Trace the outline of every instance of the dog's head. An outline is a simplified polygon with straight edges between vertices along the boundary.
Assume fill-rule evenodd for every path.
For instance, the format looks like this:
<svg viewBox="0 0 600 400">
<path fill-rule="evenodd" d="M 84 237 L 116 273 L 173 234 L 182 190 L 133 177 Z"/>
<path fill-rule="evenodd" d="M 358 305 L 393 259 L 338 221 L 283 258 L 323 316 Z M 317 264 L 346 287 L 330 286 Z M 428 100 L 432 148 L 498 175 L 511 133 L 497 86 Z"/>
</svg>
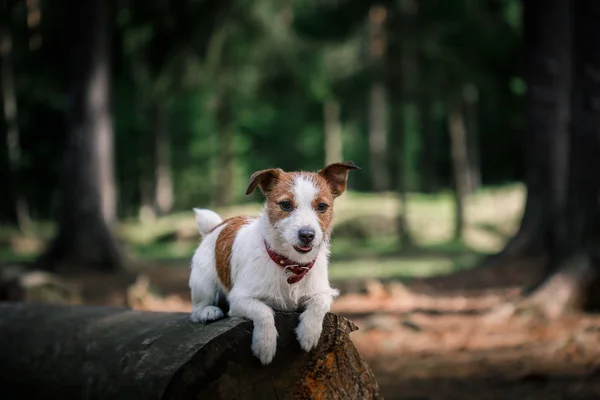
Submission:
<svg viewBox="0 0 600 400">
<path fill-rule="evenodd" d="M 258 186 L 266 197 L 265 210 L 268 215 L 270 243 L 276 251 L 297 262 L 307 262 L 315 257 L 321 245 L 329 239 L 333 214 L 333 201 L 345 191 L 349 171 L 361 169 L 351 161 L 331 164 L 316 173 L 308 172 L 286 172 L 280 169 L 270 169 L 258 171 L 251 176 L 250 181 L 246 194 L 251 194 Z"/>
</svg>

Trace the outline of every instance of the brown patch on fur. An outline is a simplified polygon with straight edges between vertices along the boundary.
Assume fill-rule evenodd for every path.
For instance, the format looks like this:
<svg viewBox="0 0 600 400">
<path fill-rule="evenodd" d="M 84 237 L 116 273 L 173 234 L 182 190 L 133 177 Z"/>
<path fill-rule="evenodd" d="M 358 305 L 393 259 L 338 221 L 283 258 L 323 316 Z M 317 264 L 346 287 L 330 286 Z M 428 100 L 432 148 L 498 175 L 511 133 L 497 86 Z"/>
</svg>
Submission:
<svg viewBox="0 0 600 400">
<path fill-rule="evenodd" d="M 220 223 L 214 227 L 208 232 L 211 233 L 220 227 L 224 225 L 229 223 L 232 219 L 239 218 L 243 218 L 241 217 L 231 217 L 224 220 Z"/>
<path fill-rule="evenodd" d="M 249 219 L 246 217 L 234 217 L 226 220 L 216 227 L 213 230 L 220 226 L 225 225 L 223 229 L 219 232 L 215 247 L 215 257 L 217 274 L 220 281 L 227 290 L 230 290 L 232 286 L 231 277 L 231 256 L 233 243 L 239 229 L 249 223 Z"/>
<path fill-rule="evenodd" d="M 271 169 L 261 170 L 256 172 L 252 174 L 249 185 L 246 192 L 246 196 L 250 194 L 254 191 L 256 187 L 259 187 L 261 191 L 265 194 L 267 194 L 277 182 L 279 179 L 280 175 L 284 173 L 284 170 L 278 169 Z"/>
<path fill-rule="evenodd" d="M 310 176 L 318 191 L 312 203 L 312 207 L 315 211 L 318 218 L 321 229 L 324 232 L 329 232 L 331 223 L 333 218 L 333 210 L 334 196 L 328 183 L 323 177 L 315 173 L 311 173 Z M 321 202 L 329 206 L 326 211 L 322 213 L 318 211 L 318 206 Z"/>
<path fill-rule="evenodd" d="M 346 162 L 336 163 L 330 164 L 318 172 L 318 175 L 325 178 L 329 186 L 334 197 L 339 197 L 346 189 L 349 170 L 359 170 L 360 168 L 350 160 Z"/>
<path fill-rule="evenodd" d="M 296 206 L 295 197 L 293 192 L 294 180 L 294 173 L 281 172 L 277 181 L 266 194 L 267 202 L 266 207 L 266 211 L 269 217 L 269 221 L 273 224 L 289 216 L 289 212 L 282 210 L 279 204 L 283 201 L 290 201 L 294 207 Z"/>
</svg>

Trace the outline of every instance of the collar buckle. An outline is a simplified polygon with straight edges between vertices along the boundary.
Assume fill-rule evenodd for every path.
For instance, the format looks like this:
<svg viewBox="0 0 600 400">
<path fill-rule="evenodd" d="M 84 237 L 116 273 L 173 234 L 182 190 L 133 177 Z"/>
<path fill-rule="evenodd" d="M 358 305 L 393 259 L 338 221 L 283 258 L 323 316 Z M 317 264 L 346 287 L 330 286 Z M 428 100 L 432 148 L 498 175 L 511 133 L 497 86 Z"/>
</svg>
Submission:
<svg viewBox="0 0 600 400">
<path fill-rule="evenodd" d="M 300 267 L 299 265 L 295 265 L 291 264 L 293 265 L 288 265 L 283 268 L 285 273 L 290 272 L 295 274 L 293 270 L 295 268 Z"/>
</svg>

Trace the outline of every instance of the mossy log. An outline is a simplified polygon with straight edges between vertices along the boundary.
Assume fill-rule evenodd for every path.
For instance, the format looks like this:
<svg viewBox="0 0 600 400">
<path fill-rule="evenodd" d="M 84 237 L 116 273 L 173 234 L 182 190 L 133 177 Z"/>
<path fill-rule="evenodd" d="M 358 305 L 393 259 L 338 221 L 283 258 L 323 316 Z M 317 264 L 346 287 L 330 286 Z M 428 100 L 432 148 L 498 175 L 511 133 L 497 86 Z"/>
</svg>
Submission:
<svg viewBox="0 0 600 400">
<path fill-rule="evenodd" d="M 294 330 L 298 322 L 298 313 L 276 313 L 276 322 L 279 334 L 277 355 L 270 365 L 262 366 L 250 351 L 253 322 L 238 318 L 228 318 L 205 325 L 192 323 L 187 313 L 168 313 L 139 311 L 120 308 L 69 306 L 23 303 L 5 303 L 0 305 L 0 379 L 5 399 L 59 398 L 66 399 L 382 399 L 375 377 L 350 341 L 349 334 L 358 328 L 345 318 L 332 314 L 326 316 L 322 335 L 318 347 L 307 354 L 302 351 L 296 339 Z"/>
</svg>

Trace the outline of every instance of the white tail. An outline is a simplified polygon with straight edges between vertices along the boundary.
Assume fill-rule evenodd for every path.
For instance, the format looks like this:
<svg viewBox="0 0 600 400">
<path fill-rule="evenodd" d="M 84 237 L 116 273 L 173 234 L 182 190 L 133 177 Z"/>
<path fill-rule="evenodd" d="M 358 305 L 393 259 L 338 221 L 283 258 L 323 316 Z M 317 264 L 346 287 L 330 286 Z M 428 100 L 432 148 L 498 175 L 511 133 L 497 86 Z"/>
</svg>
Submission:
<svg viewBox="0 0 600 400">
<path fill-rule="evenodd" d="M 194 208 L 195 215 L 197 226 L 202 238 L 209 234 L 216 226 L 223 222 L 223 219 L 216 213 L 210 210 L 206 209 L 200 209 Z"/>
</svg>

